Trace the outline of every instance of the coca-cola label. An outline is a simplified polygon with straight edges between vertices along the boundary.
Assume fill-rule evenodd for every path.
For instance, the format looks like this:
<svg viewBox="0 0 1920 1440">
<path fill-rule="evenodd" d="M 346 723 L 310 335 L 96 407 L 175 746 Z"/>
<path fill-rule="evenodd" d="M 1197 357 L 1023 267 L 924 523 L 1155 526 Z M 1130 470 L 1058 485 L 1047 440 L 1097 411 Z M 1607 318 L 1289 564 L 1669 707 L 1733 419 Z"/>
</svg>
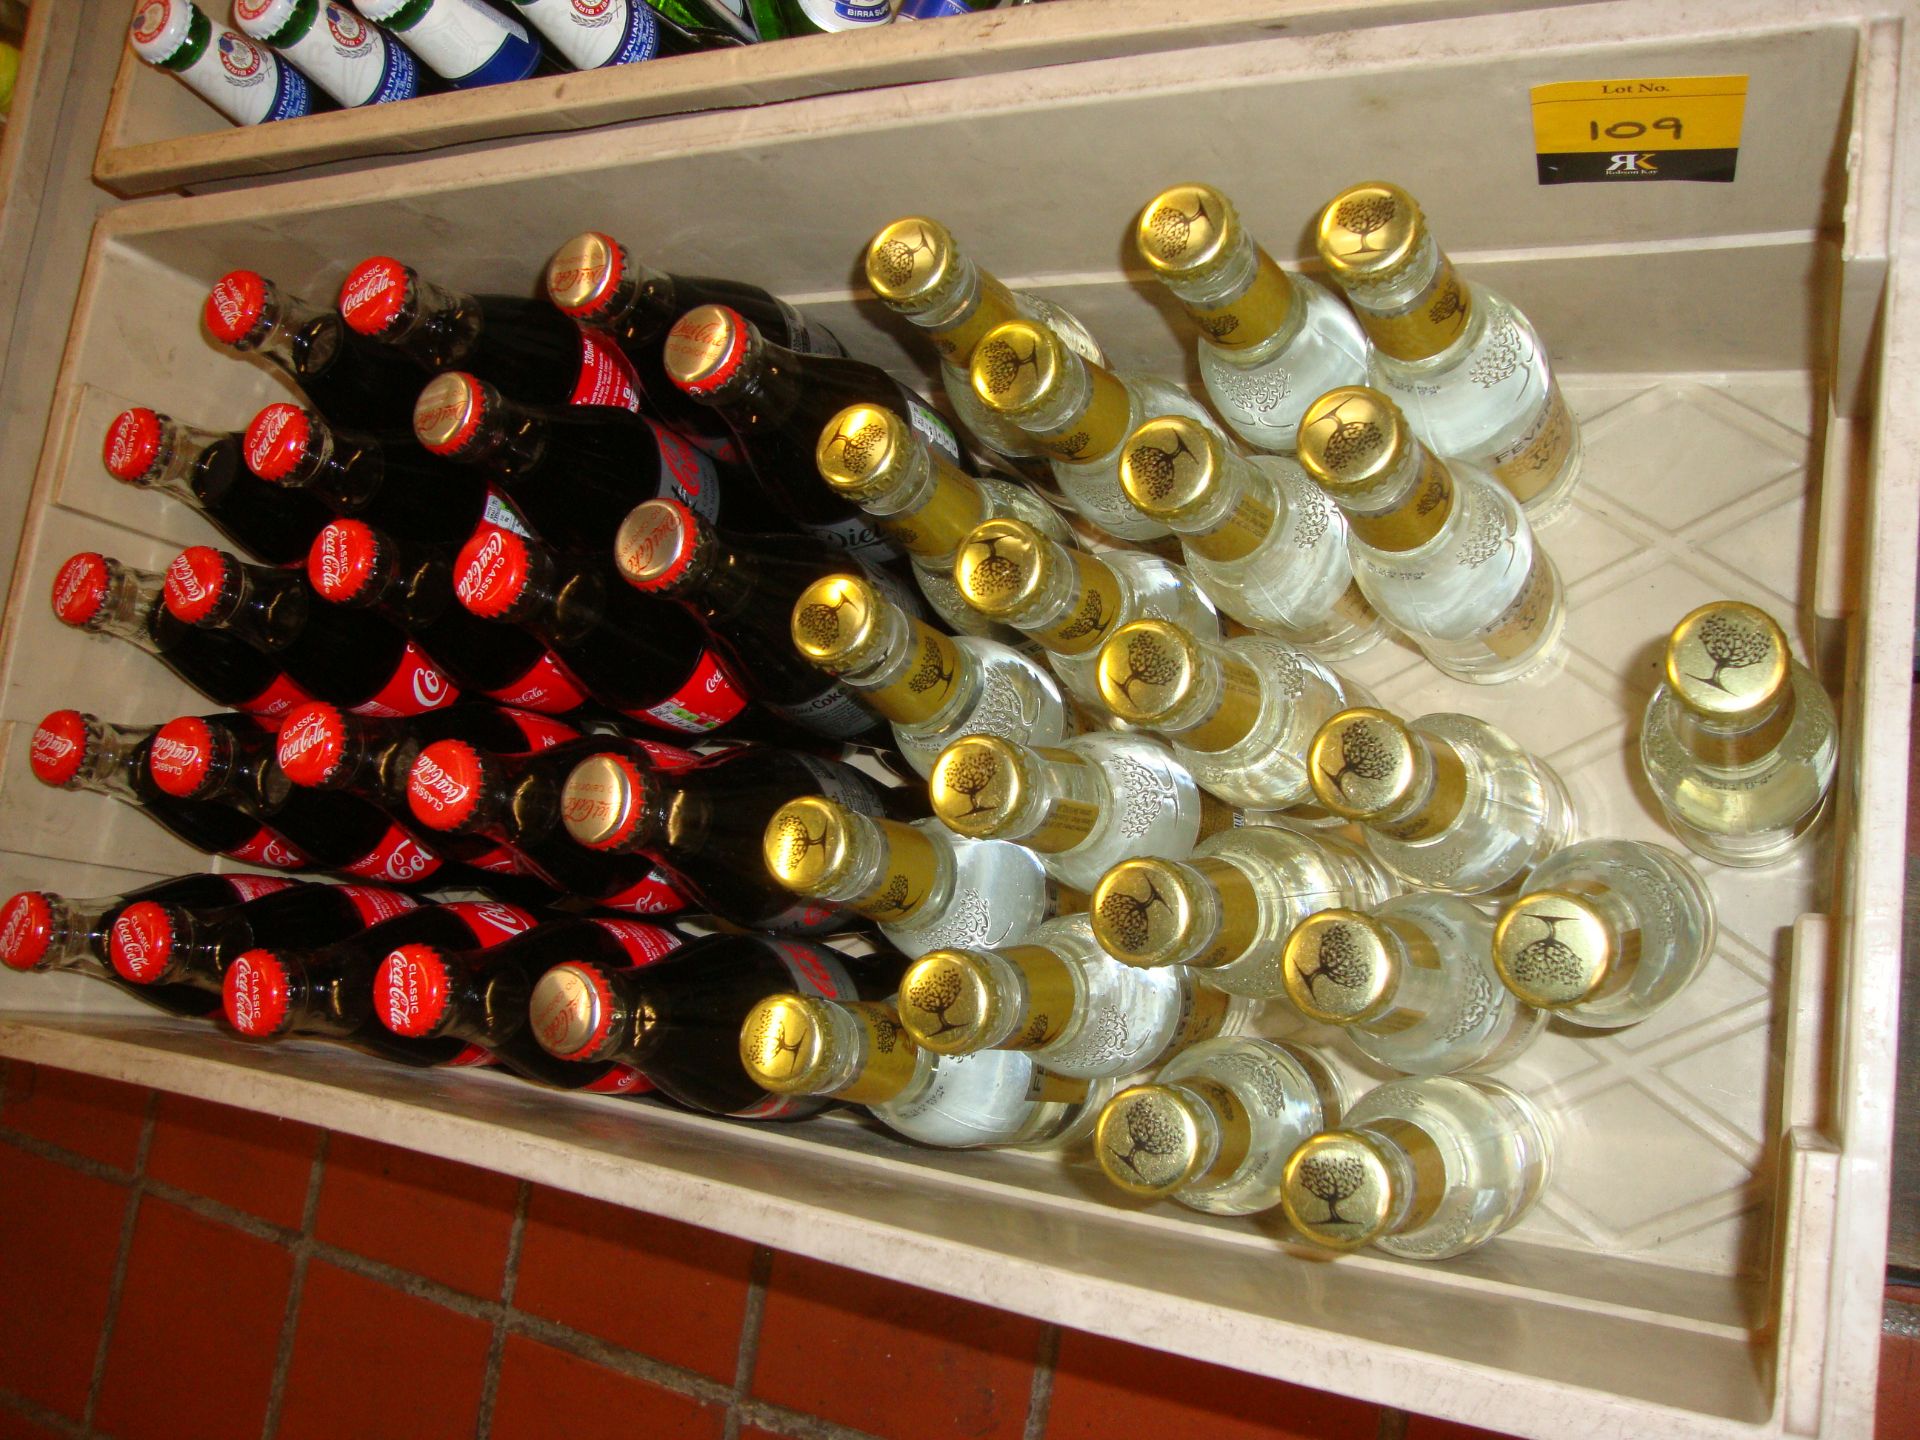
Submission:
<svg viewBox="0 0 1920 1440">
<path fill-rule="evenodd" d="M 374 696 L 351 708 L 354 714 L 387 718 L 415 715 L 442 708 L 455 702 L 461 694 L 452 679 L 412 642 L 408 641 L 390 679 Z"/>
<path fill-rule="evenodd" d="M 641 914 L 666 914 L 687 910 L 692 902 L 677 886 L 676 881 L 663 869 L 655 867 L 638 883 L 618 893 L 601 898 L 597 903 L 606 908 Z"/>
<path fill-rule="evenodd" d="M 280 892 L 301 883 L 287 878 L 235 874 L 222 877 L 231 891 L 236 902 L 246 902 L 261 898 L 266 895 Z"/>
<path fill-rule="evenodd" d="M 632 1067 L 617 1063 L 611 1065 L 599 1078 L 578 1087 L 580 1093 L 622 1095 L 648 1093 L 655 1088 L 650 1080 L 640 1071 Z"/>
<path fill-rule="evenodd" d="M 483 1047 L 469 1045 L 453 1057 L 443 1063 L 445 1068 L 473 1068 L 488 1067 L 497 1064 L 497 1058 Z"/>
<path fill-rule="evenodd" d="M 521 908 L 497 901 L 458 901 L 445 904 L 443 908 L 458 917 L 474 935 L 476 947 L 485 949 L 514 938 L 532 929 L 538 923 L 532 914 Z"/>
<path fill-rule="evenodd" d="M 621 946 L 632 965 L 647 965 L 678 949 L 683 942 L 674 932 L 639 922 L 607 918 L 596 918 L 590 922 L 612 936 Z"/>
<path fill-rule="evenodd" d="M 643 739 L 633 741 L 650 759 L 662 769 L 671 770 L 683 769 L 699 761 L 702 757 L 697 753 L 666 743 Z"/>
<path fill-rule="evenodd" d="M 712 522 L 718 519 L 721 495 L 718 479 L 711 461 L 690 443 L 671 430 L 648 420 L 658 445 L 661 465 L 659 496 L 677 500 L 703 519 Z"/>
<path fill-rule="evenodd" d="M 674 694 L 650 707 L 634 712 L 635 717 L 648 719 L 668 728 L 691 734 L 708 732 L 736 717 L 745 709 L 748 701 L 712 650 L 705 650 L 689 678 Z"/>
<path fill-rule="evenodd" d="M 582 329 L 582 362 L 577 384 L 569 402 L 576 406 L 610 406 L 637 413 L 643 408 L 639 380 L 631 363 L 612 341 L 597 331 Z"/>
<path fill-rule="evenodd" d="M 439 871 L 445 863 L 444 855 L 426 845 L 397 825 L 390 825 L 381 839 L 368 853 L 356 860 L 340 867 L 345 872 L 362 878 L 384 880 L 399 884 L 416 884 L 424 882 Z"/>
<path fill-rule="evenodd" d="M 503 708 L 501 712 L 521 733 L 525 742 L 522 753 L 538 753 L 578 738 L 580 733 L 575 727 L 545 715 L 529 711 Z"/>
<path fill-rule="evenodd" d="M 756 922 L 761 929 L 782 935 L 825 935 L 849 929 L 850 914 L 843 905 L 817 900 L 801 900 L 769 917 Z"/>
<path fill-rule="evenodd" d="M 466 863 L 473 868 L 489 873 L 512 876 L 526 875 L 530 873 L 517 851 L 506 845 L 496 845 L 466 859 Z"/>
<path fill-rule="evenodd" d="M 513 682 L 487 693 L 488 697 L 505 705 L 551 714 L 564 714 L 578 709 L 588 698 L 586 692 L 552 652 L 545 652 L 537 662 Z"/>
<path fill-rule="evenodd" d="M 263 825 L 255 834 L 240 844 L 221 852 L 228 857 L 246 863 L 287 870 L 302 870 L 312 867 L 312 860 L 283 836 Z"/>
<path fill-rule="evenodd" d="M 133 408 L 119 414 L 108 429 L 103 449 L 103 461 L 109 473 L 121 481 L 131 483 L 143 479 L 157 460 L 162 438 L 161 420 L 157 413 L 148 408 Z"/>
<path fill-rule="evenodd" d="M 236 705 L 236 709 L 261 717 L 282 717 L 295 707 L 313 702 L 314 697 L 282 673 L 257 695 Z"/>
</svg>

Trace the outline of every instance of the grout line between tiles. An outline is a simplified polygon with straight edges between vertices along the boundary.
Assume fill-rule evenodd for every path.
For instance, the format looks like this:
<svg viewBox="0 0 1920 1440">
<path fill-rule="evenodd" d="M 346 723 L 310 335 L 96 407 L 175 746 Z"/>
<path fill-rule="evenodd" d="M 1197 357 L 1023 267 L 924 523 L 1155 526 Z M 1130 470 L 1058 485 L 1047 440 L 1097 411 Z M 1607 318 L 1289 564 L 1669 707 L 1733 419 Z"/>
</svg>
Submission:
<svg viewBox="0 0 1920 1440">
<path fill-rule="evenodd" d="M 1031 1389 L 1023 1440 L 1043 1440 L 1049 1420 L 1054 1379 L 1061 1341 L 1061 1331 L 1059 1325 L 1048 1323 L 1042 1328 Z"/>
<path fill-rule="evenodd" d="M 791 1440 L 879 1440 L 870 1433 L 762 1401 L 748 1399 L 740 1402 L 741 1421 Z"/>
<path fill-rule="evenodd" d="M 322 1130 L 318 1139 L 303 1203 L 300 1232 L 291 1238 L 292 1266 L 286 1303 L 276 1349 L 267 1407 L 262 1426 L 263 1440 L 273 1440 L 283 1415 L 286 1384 L 290 1369 L 307 1268 L 315 1243 L 313 1238 L 332 1132 Z M 286 1233 L 279 1227 L 256 1221 L 268 1238 L 286 1242 Z M 232 1215 L 219 1216 L 234 1224 Z M 228 1211 L 229 1207 L 219 1206 L 220 1211 Z"/>
<path fill-rule="evenodd" d="M 500 1299 L 501 1313 L 493 1323 L 476 1415 L 475 1440 L 487 1440 L 491 1430 L 512 1304 L 517 1286 L 518 1271 L 532 1189 L 531 1182 L 522 1179 L 518 1185 L 513 1217 L 508 1236 Z"/>
<path fill-rule="evenodd" d="M 1377 1431 L 1377 1440 L 1406 1440 L 1410 1419 L 1408 1412 L 1396 1408 L 1382 1406 Z"/>
<path fill-rule="evenodd" d="M 27 1398 L 5 1390 L 0 1390 L 0 1409 L 12 1412 L 42 1427 L 77 1440 L 92 1440 L 93 1432 L 85 1425 Z"/>
<path fill-rule="evenodd" d="M 750 1266 L 749 1283 L 743 1311 L 732 1394 L 724 1420 L 722 1440 L 738 1440 L 742 1422 L 740 1408 L 749 1393 L 757 1363 L 758 1347 L 773 1259 L 773 1250 L 762 1246 L 755 1248 Z"/>
<path fill-rule="evenodd" d="M 104 1385 L 109 1353 L 126 1280 L 143 1195 L 146 1164 L 155 1131 L 160 1093 L 151 1089 L 147 1096 L 117 1251 L 82 1418 L 83 1426 L 91 1431 Z"/>
</svg>

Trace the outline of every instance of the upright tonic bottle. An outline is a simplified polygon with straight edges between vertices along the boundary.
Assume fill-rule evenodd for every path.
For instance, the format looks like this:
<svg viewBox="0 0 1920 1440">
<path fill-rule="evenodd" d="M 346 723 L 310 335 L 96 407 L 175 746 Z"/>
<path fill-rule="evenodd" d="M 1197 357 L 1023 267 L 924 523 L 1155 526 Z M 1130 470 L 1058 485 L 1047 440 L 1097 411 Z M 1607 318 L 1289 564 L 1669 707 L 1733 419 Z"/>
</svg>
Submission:
<svg viewBox="0 0 1920 1440">
<path fill-rule="evenodd" d="M 236 124 L 249 125 L 305 115 L 316 109 L 332 108 L 324 98 L 314 96 L 301 72 L 246 36 L 213 24 L 192 0 L 143 0 L 132 17 L 130 32 L 132 48 L 143 61 L 175 75 Z"/>
<path fill-rule="evenodd" d="M 1582 458 L 1579 430 L 1553 375 L 1544 346 L 1527 318 L 1501 296 L 1461 280 L 1433 238 L 1413 197 L 1395 184 L 1375 181 L 1349 187 L 1325 205 L 1316 234 L 1321 258 L 1349 298 L 1373 344 L 1369 383 L 1385 389 L 1405 412 L 1417 433 L 1440 454 L 1487 471 L 1521 502 L 1534 524 L 1550 521 L 1569 500 Z"/>
<path fill-rule="evenodd" d="M 1238 435 L 1255 449 L 1285 453 L 1294 450 L 1299 421 L 1308 403 L 1331 388 L 1366 381 L 1369 345 L 1349 310 L 1321 284 L 1284 272 L 1248 234 L 1228 197 L 1210 186 L 1189 183 L 1161 192 L 1142 211 L 1134 237 L 1140 254 L 1199 326 L 1198 359 L 1207 395 Z"/>
<path fill-rule="evenodd" d="M 1784 858 L 1818 822 L 1825 810 L 1837 768 L 1837 731 L 1833 703 L 1816 677 L 1791 655 L 1785 634 L 1769 614 L 1751 605 L 1723 599 L 1686 614 L 1670 635 L 1665 648 L 1663 681 L 1648 703 L 1641 727 L 1640 757 L 1672 830 L 1691 850 L 1725 865 L 1764 866 Z"/>
<path fill-rule="evenodd" d="M 1300 464 L 1347 515 L 1349 552 L 1356 581 L 1374 609 L 1413 640 L 1436 666 L 1455 679 L 1478 684 L 1498 683 L 1524 675 L 1550 660 L 1565 625 L 1566 607 L 1560 577 L 1516 499 L 1486 473 L 1459 462 L 1444 460 L 1414 437 L 1400 411 L 1384 393 L 1366 386 L 1330 390 L 1311 404 L 1300 429 Z"/>
<path fill-rule="evenodd" d="M 544 59 L 540 45 L 520 23 L 486 0 L 356 0 L 357 7 L 366 17 L 393 31 L 436 73 L 458 90 L 528 78 L 540 68 Z"/>
<path fill-rule="evenodd" d="M 412 98 L 427 88 L 437 88 L 408 51 L 345 5 L 331 0 L 234 0 L 234 19 L 243 32 L 280 52 L 340 105 L 351 108 Z"/>
</svg>

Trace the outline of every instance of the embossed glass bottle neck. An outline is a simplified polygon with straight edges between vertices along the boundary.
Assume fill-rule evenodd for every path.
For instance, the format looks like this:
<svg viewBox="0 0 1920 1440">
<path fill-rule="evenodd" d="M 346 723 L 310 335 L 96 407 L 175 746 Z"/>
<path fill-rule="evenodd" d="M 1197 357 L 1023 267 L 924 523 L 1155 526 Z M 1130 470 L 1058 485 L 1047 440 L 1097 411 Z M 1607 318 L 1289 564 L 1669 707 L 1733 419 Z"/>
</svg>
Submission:
<svg viewBox="0 0 1920 1440">
<path fill-rule="evenodd" d="M 973 1038 L 965 1054 L 992 1049 L 1030 1050 L 1055 1044 L 1069 1037 L 1081 1015 L 1085 995 L 1083 978 L 1069 959 L 1046 945 L 1019 945 L 1000 950 L 980 951 L 992 996 L 991 1019 Z"/>
<path fill-rule="evenodd" d="M 1125 605 L 1126 589 L 1115 569 L 1086 551 L 1071 550 L 1055 541 L 1044 540 L 1048 554 L 1042 587 L 1010 622 L 1023 632 L 1032 635 L 1043 647 L 1056 653 L 1078 654 L 1097 648 L 1104 634 L 1123 621 L 1119 611 L 1132 608 Z M 1094 596 L 1100 596 L 1099 608 L 1110 613 L 1094 617 L 1105 622 L 1097 627 L 1073 623 Z"/>
<path fill-rule="evenodd" d="M 66 971 L 101 975 L 106 972 L 98 957 L 105 952 L 108 939 L 106 920 L 108 914 L 122 907 L 127 900 L 120 896 L 92 899 L 73 899 L 45 892 L 40 893 L 47 906 L 47 943 L 39 960 L 31 967 L 34 972 Z"/>
<path fill-rule="evenodd" d="M 1236 229 L 1234 241 L 1219 261 L 1193 277 L 1162 277 L 1171 292 L 1185 304 L 1201 326 L 1204 340 L 1241 363 L 1257 363 L 1289 347 L 1305 325 L 1307 308 L 1296 278 L 1280 269 L 1246 233 Z M 1224 333 L 1215 318 L 1231 316 L 1232 327 Z"/>
<path fill-rule="evenodd" d="M 1068 851 L 1081 843 L 1098 825 L 1100 817 L 1112 809 L 1113 795 L 1103 771 L 1079 757 L 1062 752 L 1055 757 L 1035 754 L 1022 803 L 995 838 L 1018 841 L 1044 853 Z"/>
<path fill-rule="evenodd" d="M 1415 730 L 1409 732 L 1413 757 L 1414 778 L 1405 797 L 1396 806 L 1366 820 L 1365 824 L 1395 839 L 1407 842 L 1431 839 L 1451 828 L 1464 806 L 1466 773 L 1464 761 L 1452 744 Z"/>
<path fill-rule="evenodd" d="M 983 680 L 973 653 L 887 602 L 881 601 L 874 614 L 881 636 L 872 656 L 861 668 L 841 674 L 845 684 L 859 691 L 873 709 L 895 724 L 940 733 L 957 717 L 970 713 L 979 700 Z M 929 662 L 946 665 L 950 677 L 942 689 L 927 684 L 915 689 L 916 679 Z"/>
<path fill-rule="evenodd" d="M 108 635 L 130 642 L 150 652 L 158 649 L 150 626 L 154 610 L 163 603 L 164 577 L 156 573 L 136 570 L 109 560 L 107 593 L 96 612 L 82 627 L 89 632 Z"/>
<path fill-rule="evenodd" d="M 1774 702 L 1756 713 L 1730 717 L 1712 717 L 1694 712 L 1674 697 L 1674 736 L 1701 767 L 1726 774 L 1746 771 L 1771 761 L 1792 725 L 1797 708 L 1796 688 L 1789 677 Z"/>
<path fill-rule="evenodd" d="M 155 733 L 154 727 L 130 727 L 94 721 L 89 727 L 87 759 L 64 788 L 107 794 L 131 803 L 139 803 L 135 780 L 140 746 Z"/>
</svg>

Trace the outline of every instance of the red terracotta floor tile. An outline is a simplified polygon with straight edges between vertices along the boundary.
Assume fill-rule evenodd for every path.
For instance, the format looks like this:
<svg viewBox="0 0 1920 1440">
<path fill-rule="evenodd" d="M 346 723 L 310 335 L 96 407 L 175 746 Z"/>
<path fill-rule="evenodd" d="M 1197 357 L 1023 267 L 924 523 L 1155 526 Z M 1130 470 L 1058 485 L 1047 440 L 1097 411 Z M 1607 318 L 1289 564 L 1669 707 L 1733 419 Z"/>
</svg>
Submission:
<svg viewBox="0 0 1920 1440">
<path fill-rule="evenodd" d="M 136 1161 L 148 1093 L 145 1089 L 59 1069 L 16 1062 L 8 1066 L 4 1099 L 0 1101 L 0 1123 L 119 1169 L 131 1171 Z"/>
<path fill-rule="evenodd" d="M 1408 1440 L 1506 1440 L 1504 1432 L 1482 1429 L 1460 1423 L 1419 1415 L 1410 1415 L 1407 1430 Z"/>
<path fill-rule="evenodd" d="M 531 1196 L 514 1297 L 516 1308 L 571 1326 L 645 1355 L 729 1382 L 734 1378 L 754 1247 L 746 1242 L 680 1223 L 537 1186 Z"/>
<path fill-rule="evenodd" d="M 307 1270 L 277 1440 L 469 1440 L 474 1431 L 490 1336 L 489 1325 L 315 1259 Z"/>
<path fill-rule="evenodd" d="M 1373 1440 L 1379 1431 L 1380 1407 L 1079 1332 L 1063 1331 L 1056 1368 L 1046 1440 L 1108 1440 L 1120 1428 L 1130 1440 L 1186 1440 L 1199 1435 L 1211 1440 Z"/>
<path fill-rule="evenodd" d="M 174 1094 L 161 1095 L 146 1170 L 148 1176 L 242 1210 L 292 1230 L 300 1227 L 319 1131 L 305 1124 Z"/>
<path fill-rule="evenodd" d="M 751 1391 L 760 1399 L 897 1440 L 944 1440 L 944 1436 L 1017 1440 L 1024 1430 L 1041 1330 L 1037 1321 L 784 1253 L 775 1255 Z"/>
<path fill-rule="evenodd" d="M 0 1409 L 0 1440 L 62 1440 L 62 1432 L 41 1424 L 8 1410 Z"/>
<path fill-rule="evenodd" d="M 264 1422 L 292 1271 L 292 1257 L 286 1249 L 148 1195 L 142 1202 L 109 1352 L 97 1421 L 100 1428 L 123 1440 L 254 1440 Z"/>
<path fill-rule="evenodd" d="M 1885 1334 L 1882 1339 L 1875 1423 L 1875 1440 L 1911 1440 L 1920 1433 L 1920 1336 Z"/>
<path fill-rule="evenodd" d="M 0 1145 L 0 1387 L 77 1420 L 83 1412 L 118 1251 L 128 1194 L 124 1186 L 89 1176 L 6 1145 Z"/>
<path fill-rule="evenodd" d="M 725 1423 L 725 1407 L 700 1402 L 517 1335 L 506 1341 L 489 1440 L 606 1440 L 620 1436 L 637 1436 L 652 1440 L 719 1440 Z"/>
<path fill-rule="evenodd" d="M 367 1257 L 384 1261 L 476 1296 L 499 1298 L 518 1182 L 506 1176 L 353 1137 L 336 1134 L 329 1147 L 316 1221 L 316 1238 Z"/>
</svg>

